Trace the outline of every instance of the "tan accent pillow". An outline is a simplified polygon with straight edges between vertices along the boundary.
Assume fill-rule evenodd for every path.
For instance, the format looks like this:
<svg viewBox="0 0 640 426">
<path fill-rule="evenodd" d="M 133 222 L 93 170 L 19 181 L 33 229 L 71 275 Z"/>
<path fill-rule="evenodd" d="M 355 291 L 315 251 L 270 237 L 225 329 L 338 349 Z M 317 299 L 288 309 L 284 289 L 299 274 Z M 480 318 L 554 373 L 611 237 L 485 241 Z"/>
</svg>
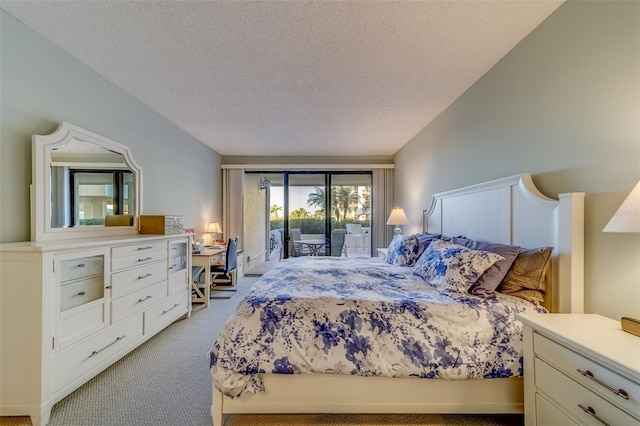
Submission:
<svg viewBox="0 0 640 426">
<path fill-rule="evenodd" d="M 551 247 L 543 247 L 545 248 L 527 249 L 521 248 L 519 253 L 505 277 L 498 288 L 500 292 L 525 299 L 537 304 L 541 304 L 544 300 L 545 286 L 545 276 L 550 264 L 552 249 Z"/>
</svg>

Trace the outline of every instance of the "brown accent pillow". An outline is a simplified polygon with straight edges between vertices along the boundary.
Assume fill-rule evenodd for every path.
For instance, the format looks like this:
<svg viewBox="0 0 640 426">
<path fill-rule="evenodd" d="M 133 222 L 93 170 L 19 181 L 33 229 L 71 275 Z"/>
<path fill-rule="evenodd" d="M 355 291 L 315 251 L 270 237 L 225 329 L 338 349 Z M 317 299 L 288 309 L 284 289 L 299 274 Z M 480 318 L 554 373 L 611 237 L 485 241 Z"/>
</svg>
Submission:
<svg viewBox="0 0 640 426">
<path fill-rule="evenodd" d="M 544 300 L 545 286 L 545 276 L 550 264 L 552 249 L 551 247 L 543 247 L 545 248 L 527 249 L 521 248 L 515 260 L 497 290 L 503 293 L 522 298 L 537 304 L 541 304 Z"/>
</svg>

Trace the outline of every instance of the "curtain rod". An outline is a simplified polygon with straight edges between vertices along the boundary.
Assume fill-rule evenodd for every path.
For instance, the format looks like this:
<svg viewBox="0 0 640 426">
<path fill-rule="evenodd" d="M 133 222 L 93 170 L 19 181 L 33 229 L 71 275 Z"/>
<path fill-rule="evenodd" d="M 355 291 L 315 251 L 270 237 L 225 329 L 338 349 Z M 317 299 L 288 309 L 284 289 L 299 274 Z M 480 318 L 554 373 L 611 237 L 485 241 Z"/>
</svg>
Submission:
<svg viewBox="0 0 640 426">
<path fill-rule="evenodd" d="M 234 169 L 257 170 L 263 171 L 270 170 L 328 170 L 332 169 L 359 170 L 384 169 L 393 169 L 395 164 L 221 164 L 221 169 Z"/>
</svg>

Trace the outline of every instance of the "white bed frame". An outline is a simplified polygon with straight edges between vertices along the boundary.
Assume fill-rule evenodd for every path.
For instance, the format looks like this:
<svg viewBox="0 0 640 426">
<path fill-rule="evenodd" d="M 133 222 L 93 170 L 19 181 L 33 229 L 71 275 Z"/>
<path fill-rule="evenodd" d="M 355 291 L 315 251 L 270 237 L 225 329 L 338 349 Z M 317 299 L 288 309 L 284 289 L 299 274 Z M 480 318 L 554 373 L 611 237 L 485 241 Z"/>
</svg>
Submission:
<svg viewBox="0 0 640 426">
<path fill-rule="evenodd" d="M 469 238 L 516 245 L 528 248 L 554 246 L 551 269 L 547 283 L 546 306 L 553 312 L 568 312 L 581 313 L 583 309 L 583 215 L 584 193 L 560 194 L 559 200 L 550 199 L 538 191 L 529 174 L 525 173 L 434 195 L 429 209 L 424 211 L 423 229 L 429 232 L 453 236 L 463 235 Z M 346 376 L 314 374 L 296 375 L 262 374 L 266 392 L 259 394 L 248 394 L 233 400 L 213 388 L 211 412 L 214 426 L 223 426 L 224 414 L 273 413 L 523 413 L 523 378 L 458 381 L 429 379 Z"/>
</svg>

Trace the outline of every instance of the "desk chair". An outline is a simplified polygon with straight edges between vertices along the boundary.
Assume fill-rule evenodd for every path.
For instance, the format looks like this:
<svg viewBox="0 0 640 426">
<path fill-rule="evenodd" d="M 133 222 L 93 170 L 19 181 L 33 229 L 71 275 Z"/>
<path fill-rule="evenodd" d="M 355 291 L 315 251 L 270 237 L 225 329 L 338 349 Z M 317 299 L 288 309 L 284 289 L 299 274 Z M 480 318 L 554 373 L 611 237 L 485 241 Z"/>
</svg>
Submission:
<svg viewBox="0 0 640 426">
<path fill-rule="evenodd" d="M 232 287 L 233 285 L 233 274 L 237 269 L 237 249 L 238 237 L 228 239 L 225 262 L 224 264 L 211 266 L 210 273 L 212 274 L 211 278 L 212 286 L 211 298 L 216 299 L 233 297 L 229 292 L 235 292 L 238 290 Z M 226 292 L 221 294 L 214 294 L 214 292 Z"/>
</svg>

